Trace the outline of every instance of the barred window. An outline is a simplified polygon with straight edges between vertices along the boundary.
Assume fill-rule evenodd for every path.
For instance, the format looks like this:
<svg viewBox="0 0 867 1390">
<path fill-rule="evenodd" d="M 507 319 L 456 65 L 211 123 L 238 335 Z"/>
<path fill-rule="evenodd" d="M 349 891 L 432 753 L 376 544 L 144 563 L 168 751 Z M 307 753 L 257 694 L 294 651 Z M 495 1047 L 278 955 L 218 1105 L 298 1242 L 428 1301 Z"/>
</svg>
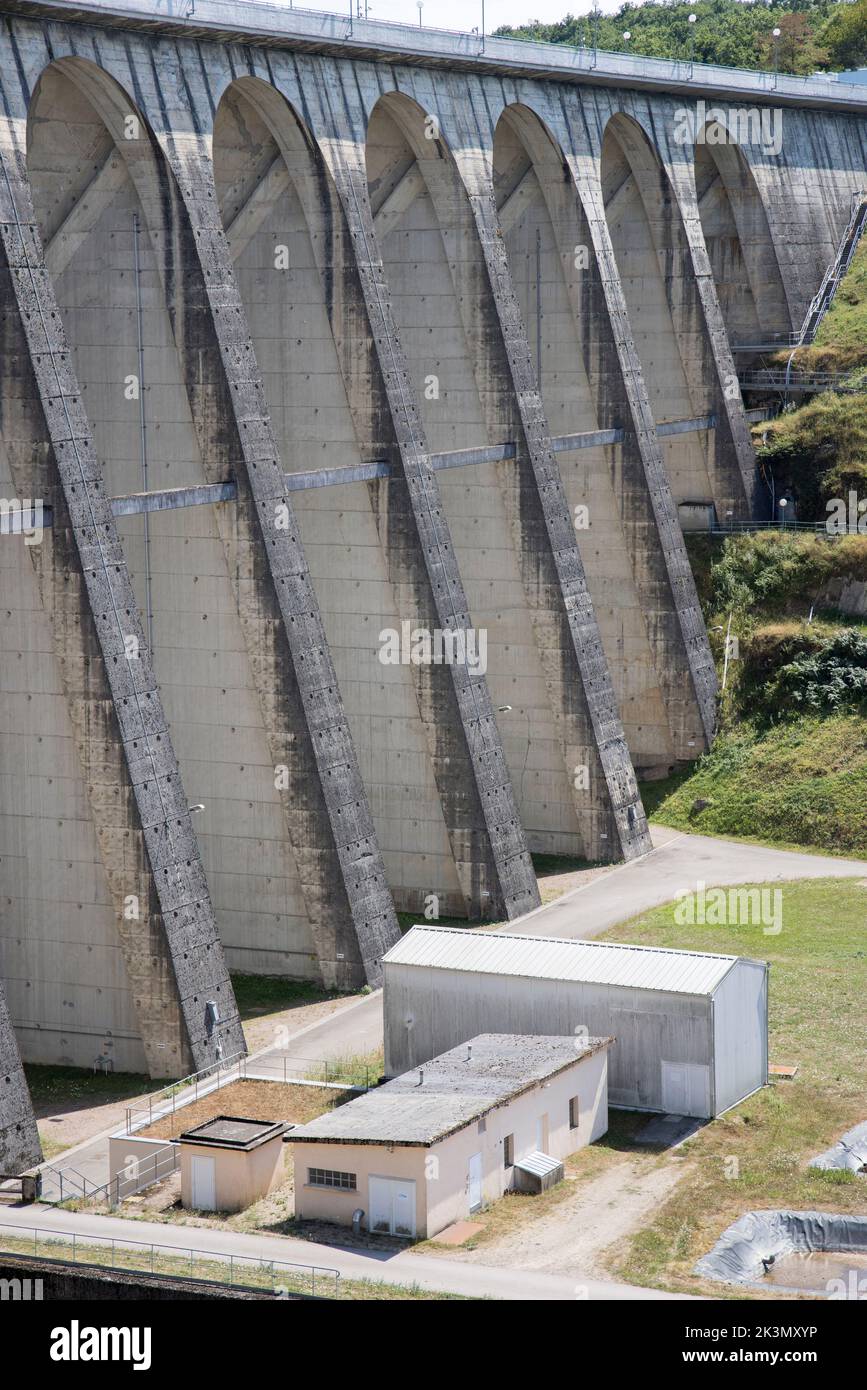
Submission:
<svg viewBox="0 0 867 1390">
<path fill-rule="evenodd" d="M 354 1191 L 357 1186 L 355 1173 L 337 1171 L 310 1167 L 308 1171 L 308 1184 L 312 1186 Z"/>
</svg>

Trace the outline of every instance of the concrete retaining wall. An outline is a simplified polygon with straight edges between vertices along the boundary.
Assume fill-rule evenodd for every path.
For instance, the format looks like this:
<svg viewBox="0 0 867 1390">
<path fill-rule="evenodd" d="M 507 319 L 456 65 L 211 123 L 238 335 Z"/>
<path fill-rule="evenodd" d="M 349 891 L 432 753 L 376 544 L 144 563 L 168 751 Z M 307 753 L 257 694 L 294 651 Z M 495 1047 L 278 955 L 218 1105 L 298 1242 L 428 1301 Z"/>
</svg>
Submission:
<svg viewBox="0 0 867 1390">
<path fill-rule="evenodd" d="M 859 112 L 798 106 L 757 77 L 755 101 L 782 117 L 781 140 L 722 146 L 679 138 L 685 112 L 699 131 L 714 120 L 690 88 L 580 85 L 503 62 L 454 70 L 296 43 L 199 39 L 109 17 L 92 25 L 14 14 L 0 36 L 4 323 L 0 484 L 16 498 L 42 497 L 55 521 L 40 545 L 0 536 L 0 896 L 0 970 L 24 1058 L 84 1065 L 107 1053 L 117 1066 L 173 1075 L 242 1044 L 227 966 L 350 987 L 379 981 L 381 955 L 398 933 L 395 909 L 514 919 L 539 901 L 530 850 L 616 860 L 644 852 L 649 841 L 634 770 L 661 773 L 702 752 L 714 734 L 716 681 L 677 516 L 684 503 L 739 517 L 764 511 L 730 345 L 742 335 L 787 333 L 801 321 L 864 181 L 867 125 Z M 409 625 L 486 636 L 485 666 L 382 661 L 383 634 Z M 110 498 L 141 491 L 144 438 L 150 491 L 232 482 L 235 500 L 114 519 Z M 331 467 L 366 468 L 364 479 L 297 491 L 295 480 L 326 484 Z M 462 468 L 436 456 L 482 447 L 494 456 Z"/>
</svg>

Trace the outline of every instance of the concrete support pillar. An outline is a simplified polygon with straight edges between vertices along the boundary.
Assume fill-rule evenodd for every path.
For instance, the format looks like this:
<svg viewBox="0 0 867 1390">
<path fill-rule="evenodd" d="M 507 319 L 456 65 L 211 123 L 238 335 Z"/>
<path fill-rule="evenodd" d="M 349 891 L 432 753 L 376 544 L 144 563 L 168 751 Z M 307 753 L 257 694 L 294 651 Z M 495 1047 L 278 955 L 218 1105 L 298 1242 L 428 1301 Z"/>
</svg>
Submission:
<svg viewBox="0 0 867 1390">
<path fill-rule="evenodd" d="M 611 858 L 608 839 L 626 860 L 647 852 L 652 845 L 618 710 L 617 701 L 587 585 L 572 517 L 550 441 L 549 430 L 499 226 L 490 172 L 482 158 L 464 157 L 456 146 L 457 165 L 466 186 L 513 387 L 525 450 L 519 448 L 518 461 L 522 527 L 531 527 L 544 582 L 527 591 L 543 627 L 564 625 L 563 642 L 557 644 L 566 652 L 573 671 L 573 701 L 564 713 L 590 755 L 590 783 L 595 800 L 587 840 L 589 858 Z"/>
<path fill-rule="evenodd" d="M 717 676 L 698 597 L 633 336 L 604 207 L 597 152 L 590 146 L 583 129 L 576 130 L 571 121 L 562 119 L 554 123 L 580 201 L 596 267 L 592 292 L 601 291 L 605 313 L 599 315 L 610 349 L 602 349 L 606 361 L 616 361 L 619 369 L 616 383 L 593 372 L 600 409 L 621 411 L 620 424 L 627 432 L 623 447 L 624 473 L 619 493 L 624 523 L 637 515 L 643 523 L 632 555 L 638 590 L 667 581 L 674 622 L 655 627 L 656 664 L 670 714 L 677 753 L 683 758 L 696 757 L 698 749 L 690 746 L 691 718 L 687 706 L 696 704 L 707 747 L 715 736 Z M 648 613 L 657 607 L 650 591 L 644 595 Z M 600 417 L 600 427 L 612 427 L 615 420 Z M 687 677 L 692 690 L 685 690 L 683 677 Z"/>
<path fill-rule="evenodd" d="M 293 179 L 311 235 L 312 249 L 327 297 L 328 310 L 349 411 L 364 456 L 388 459 L 393 466 L 390 479 L 369 484 L 370 499 L 396 610 L 411 627 L 430 631 L 443 626 L 395 431 L 394 421 L 356 257 L 356 249 L 338 192 L 316 149 L 301 141 L 295 120 L 281 98 L 278 107 L 259 90 L 248 88 L 244 92 L 269 127 Z M 508 913 L 508 905 L 500 882 L 454 680 L 445 666 L 424 661 L 409 667 L 465 912 L 470 919 Z M 515 895 L 515 906 L 535 901 Z"/>
<path fill-rule="evenodd" d="M 469 632 L 472 622 L 405 357 L 401 348 L 373 224 L 364 163 L 364 120 L 356 98 L 348 98 L 355 110 L 341 110 L 338 124 L 320 84 L 307 94 L 313 129 L 339 196 L 350 235 L 359 280 L 377 352 L 399 454 L 403 502 L 398 544 L 410 547 L 423 561 L 429 597 L 425 602 L 437 628 L 447 632 Z M 538 888 L 519 817 L 485 676 L 462 662 L 430 668 L 431 689 L 438 688 L 436 718 L 447 718 L 460 735 L 469 774 L 458 802 L 446 806 L 446 820 L 451 828 L 460 816 L 467 849 L 457 849 L 455 860 L 484 875 L 486 912 L 511 919 L 531 910 L 539 903 Z M 415 570 L 415 597 L 424 598 L 419 585 L 421 570 Z"/>
<path fill-rule="evenodd" d="M 18 1047 L 3 988 L 0 981 L 0 1173 L 16 1174 L 40 1162 L 43 1156 L 36 1122 Z"/>
<path fill-rule="evenodd" d="M 332 171 L 345 211 L 397 435 L 402 477 L 397 494 L 399 500 L 398 535 L 390 538 L 404 548 L 408 544 L 424 557 L 429 598 L 424 605 L 442 631 L 469 631 L 472 622 L 408 372 L 399 342 L 372 221 L 364 167 L 359 159 L 338 161 L 334 144 Z M 462 663 L 448 666 L 437 684 L 451 683 L 452 691 L 441 691 L 439 718 L 452 716 L 452 728 L 460 727 L 474 784 L 465 788 L 463 816 L 471 844 L 456 857 L 468 867 L 486 861 L 488 913 L 514 918 L 538 905 L 538 889 L 523 834 L 486 680 Z M 431 684 L 436 679 L 437 667 L 430 668 Z"/>
<path fill-rule="evenodd" d="M 629 540 L 636 585 L 649 621 L 649 634 L 676 752 L 683 760 L 696 757 L 701 748 L 700 734 L 708 748 L 715 734 L 717 682 L 715 667 L 692 573 L 634 343 L 604 213 L 600 187 L 577 186 L 596 265 L 589 297 L 602 300 L 596 322 L 604 325 L 601 355 L 606 362 L 616 361 L 620 369 L 614 382 L 597 371 L 590 373 L 600 409 L 600 428 L 615 427 L 613 414 L 609 419 L 601 412 L 616 409 L 625 432 L 618 492 L 622 521 Z"/>
<path fill-rule="evenodd" d="M 25 112 L 16 119 L 7 116 L 0 126 L 0 284 L 5 340 L 4 362 L 17 364 L 7 380 L 12 390 L 4 399 L 3 423 L 15 484 L 21 496 L 41 497 L 51 504 L 55 516 L 50 546 L 32 547 L 43 602 L 53 624 L 58 659 L 89 790 L 91 809 L 111 892 L 149 1069 L 153 1076 L 175 1076 L 245 1049 L 242 1031 L 144 631 L 104 485 L 43 252 L 25 170 L 24 142 Z"/>
<path fill-rule="evenodd" d="M 184 273 L 175 313 L 175 330 L 206 466 L 224 474 L 227 458 L 234 458 L 239 491 L 230 569 L 276 770 L 286 768 L 285 811 L 324 981 L 329 987 L 350 988 L 381 983 L 381 956 L 399 938 L 399 927 L 333 664 L 268 413 L 266 401 L 220 215 L 208 145 L 204 138 L 179 145 L 166 130 L 156 132 L 178 187 L 173 230 Z"/>
<path fill-rule="evenodd" d="M 716 376 L 715 402 L 717 453 L 716 479 L 718 487 L 717 510 L 721 520 L 730 509 L 737 517 L 746 499 L 747 517 L 757 516 L 764 502 L 759 484 L 754 451 L 739 384 L 701 223 L 696 192 L 692 147 L 660 143 L 659 154 L 679 208 Z"/>
</svg>

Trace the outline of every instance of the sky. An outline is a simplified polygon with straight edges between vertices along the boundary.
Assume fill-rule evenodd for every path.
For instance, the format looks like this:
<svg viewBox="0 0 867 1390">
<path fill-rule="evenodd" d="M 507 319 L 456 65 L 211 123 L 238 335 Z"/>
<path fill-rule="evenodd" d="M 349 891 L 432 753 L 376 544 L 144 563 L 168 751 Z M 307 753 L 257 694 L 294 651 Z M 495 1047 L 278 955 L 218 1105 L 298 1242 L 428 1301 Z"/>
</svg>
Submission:
<svg viewBox="0 0 867 1390">
<path fill-rule="evenodd" d="M 485 28 L 489 33 L 504 24 L 518 25 L 534 18 L 547 22 L 561 20 L 567 13 L 582 14 L 590 10 L 593 0 L 485 0 Z M 433 27 L 468 31 L 481 23 L 482 0 L 423 0 L 422 24 Z M 417 0 L 368 0 L 368 16 L 372 18 L 417 25 L 419 18 Z M 349 0 L 327 0 L 302 0 L 304 8 L 339 12 L 349 7 Z M 605 13 L 613 13 L 620 8 L 621 0 L 600 0 L 600 9 Z M 364 0 L 361 0 L 361 8 L 364 13 Z"/>
</svg>

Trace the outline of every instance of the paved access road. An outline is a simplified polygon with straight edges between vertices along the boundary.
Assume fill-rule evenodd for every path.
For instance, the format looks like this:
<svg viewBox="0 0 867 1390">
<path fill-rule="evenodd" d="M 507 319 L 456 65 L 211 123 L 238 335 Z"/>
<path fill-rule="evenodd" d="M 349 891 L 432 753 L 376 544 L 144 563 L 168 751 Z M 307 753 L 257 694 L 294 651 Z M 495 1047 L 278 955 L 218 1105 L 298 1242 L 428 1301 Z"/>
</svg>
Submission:
<svg viewBox="0 0 867 1390">
<path fill-rule="evenodd" d="M 817 878 L 867 877 L 867 861 L 841 859 L 690 834 L 652 825 L 653 850 L 639 860 L 616 866 L 556 900 L 496 930 L 541 936 L 592 938 L 645 910 L 672 901 L 679 889 L 695 889 L 699 881 L 711 886 Z M 382 1046 L 382 996 L 378 991 L 358 1003 L 354 1003 L 291 1038 L 288 1052 L 313 1059 L 331 1059 L 369 1053 Z"/>
<path fill-rule="evenodd" d="M 582 1282 L 570 1277 L 487 1267 L 404 1251 L 360 1250 L 271 1235 L 246 1234 L 203 1227 L 184 1227 L 61 1210 L 40 1205 L 25 1206 L 0 1207 L 0 1236 L 14 1234 L 3 1228 L 13 1226 L 30 1232 L 37 1226 L 41 1232 L 93 1237 L 101 1241 L 138 1242 L 204 1252 L 216 1258 L 249 1257 L 264 1261 L 276 1260 L 338 1270 L 343 1278 L 422 1288 L 480 1299 L 543 1301 L 680 1299 L 690 1297 L 606 1281 L 589 1280 Z"/>
<path fill-rule="evenodd" d="M 680 889 L 694 890 L 700 881 L 708 887 L 802 879 L 858 877 L 867 879 L 867 861 L 843 859 L 797 851 L 790 851 L 686 833 L 658 826 L 651 826 L 654 849 L 640 859 L 612 867 L 609 871 L 501 929 L 516 933 L 556 937 L 592 938 L 643 911 L 673 900 Z"/>
</svg>

